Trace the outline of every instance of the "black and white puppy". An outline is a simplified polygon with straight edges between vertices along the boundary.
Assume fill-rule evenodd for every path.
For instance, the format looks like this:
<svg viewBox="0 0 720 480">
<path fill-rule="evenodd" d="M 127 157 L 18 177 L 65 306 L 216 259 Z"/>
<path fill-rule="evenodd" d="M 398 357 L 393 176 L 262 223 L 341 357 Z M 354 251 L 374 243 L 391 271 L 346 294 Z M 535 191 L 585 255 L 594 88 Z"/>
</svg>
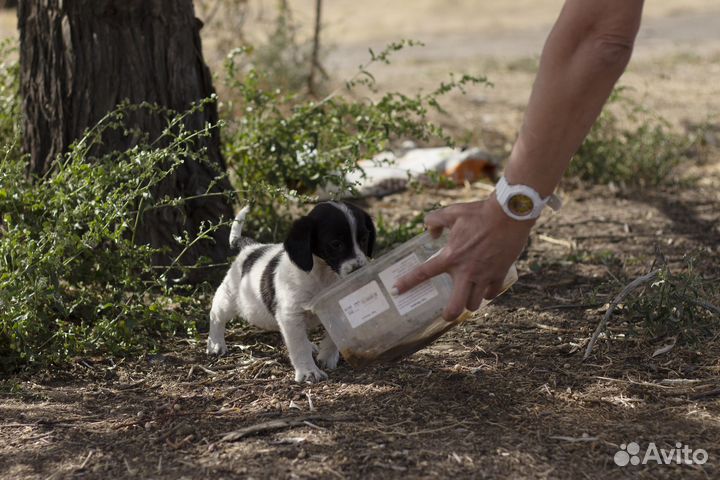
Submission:
<svg viewBox="0 0 720 480">
<path fill-rule="evenodd" d="M 310 213 L 294 222 L 284 244 L 260 244 L 240 235 L 248 207 L 243 208 L 236 218 L 230 236 L 230 244 L 241 250 L 214 297 L 210 317 L 210 328 L 206 353 L 217 355 L 227 353 L 224 337 L 226 322 L 236 316 L 241 316 L 253 325 L 267 330 L 280 331 L 286 344 L 297 382 L 317 382 L 327 378 L 326 373 L 318 367 L 334 370 L 339 360 L 338 349 L 326 333 L 317 349 L 308 339 L 307 329 L 319 325 L 319 319 L 305 308 L 312 297 L 338 279 L 367 264 L 373 250 L 376 234 L 374 223 L 368 214 L 352 204 L 342 202 L 325 202 L 314 207 Z M 317 352 L 317 365 L 312 357 Z"/>
</svg>

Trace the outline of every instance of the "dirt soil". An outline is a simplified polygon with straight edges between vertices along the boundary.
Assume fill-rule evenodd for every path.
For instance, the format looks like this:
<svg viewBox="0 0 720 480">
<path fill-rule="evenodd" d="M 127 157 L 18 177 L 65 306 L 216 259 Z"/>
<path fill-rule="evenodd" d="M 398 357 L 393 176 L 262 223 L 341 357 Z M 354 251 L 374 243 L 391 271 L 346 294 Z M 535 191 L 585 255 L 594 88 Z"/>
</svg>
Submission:
<svg viewBox="0 0 720 480">
<path fill-rule="evenodd" d="M 315 385 L 295 385 L 283 343 L 277 334 L 259 332 L 237 322 L 228 333 L 229 356 L 214 361 L 205 356 L 203 341 L 176 341 L 162 354 L 120 359 L 79 358 L 66 368 L 17 375 L 0 381 L 0 479 L 248 478 L 720 478 L 720 341 L 714 333 L 694 342 L 681 338 L 671 350 L 652 355 L 670 339 L 647 335 L 622 314 L 611 319 L 608 335 L 601 337 L 588 361 L 581 359 L 589 338 L 620 285 L 648 271 L 659 249 L 675 267 L 687 252 L 697 252 L 703 274 L 720 279 L 720 154 L 712 147 L 703 161 L 684 166 L 680 175 L 695 177 L 695 182 L 653 190 L 626 191 L 611 187 L 565 188 L 566 207 L 541 219 L 525 257 L 517 263 L 521 278 L 511 291 L 427 348 L 397 363 L 355 371 L 342 362 L 326 382 Z M 435 84 L 453 70 L 488 74 L 496 87 L 448 99 L 449 115 L 438 119 L 454 132 L 501 155 L 506 154 L 519 124 L 536 66 L 536 54 L 561 1 L 524 2 L 528 10 L 510 11 L 508 2 L 448 2 L 458 8 L 432 8 L 433 2 L 367 2 L 363 11 L 353 18 L 355 2 L 328 2 L 329 33 L 336 50 L 327 61 L 341 77 L 360 57 L 360 45 L 428 31 L 446 43 L 427 54 L 408 55 L 378 77 L 382 87 L 412 91 Z M 717 35 L 720 13 L 713 1 L 668 2 L 648 2 L 648 20 L 640 37 L 649 39 L 624 79 L 638 99 L 683 130 L 708 120 L 716 126 L 720 107 L 720 42 Z M 478 185 L 452 190 L 406 192 L 367 202 L 370 211 L 392 221 L 405 221 L 436 202 L 444 204 L 486 196 L 488 190 Z M 651 442 L 666 450 L 679 444 L 708 451 L 705 465 L 616 465 L 612 459 L 621 446 L 635 441 L 644 449 Z M 709 145 L 720 145 L 719 128 L 706 134 Z M 518 38 L 530 38 L 534 51 L 517 47 Z M 333 30 L 339 21 L 349 35 L 345 41 Z M 483 22 L 464 21 L 475 13 Z"/>
</svg>

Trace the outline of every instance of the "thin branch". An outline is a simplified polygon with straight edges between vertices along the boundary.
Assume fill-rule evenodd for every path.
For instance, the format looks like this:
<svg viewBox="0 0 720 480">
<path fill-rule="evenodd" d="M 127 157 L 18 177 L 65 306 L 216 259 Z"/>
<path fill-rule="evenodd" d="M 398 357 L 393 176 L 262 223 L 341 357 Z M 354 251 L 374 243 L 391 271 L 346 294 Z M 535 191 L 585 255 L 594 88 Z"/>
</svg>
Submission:
<svg viewBox="0 0 720 480">
<path fill-rule="evenodd" d="M 588 344 L 582 360 L 586 360 L 590 355 L 595 343 L 602 332 L 606 329 L 608 320 L 612 315 L 616 307 L 631 293 L 641 286 L 649 283 L 656 279 L 660 272 L 659 268 L 637 278 L 628 284 L 614 299 L 602 319 L 599 323 Z"/>
<path fill-rule="evenodd" d="M 313 46 L 310 61 L 310 69 L 307 82 L 308 84 L 308 91 L 311 95 L 315 95 L 315 75 L 317 70 L 319 69 L 324 72 L 319 63 L 320 37 L 321 25 L 322 0 L 315 0 L 315 18 L 313 42 Z"/>
<path fill-rule="evenodd" d="M 253 425 L 234 431 L 224 434 L 220 440 L 222 442 L 231 442 L 236 441 L 245 437 L 263 433 L 271 431 L 284 429 L 307 424 L 305 423 L 314 420 L 334 422 L 354 421 L 356 417 L 341 416 L 308 415 L 289 418 L 271 420 Z"/>
<path fill-rule="evenodd" d="M 594 303 L 568 304 L 563 304 L 551 305 L 540 308 L 539 311 L 555 310 L 576 309 L 582 309 L 595 308 L 600 307 L 606 303 L 596 302 Z"/>
<path fill-rule="evenodd" d="M 701 300 L 688 299 L 689 302 L 694 304 L 695 305 L 703 308 L 715 314 L 716 315 L 720 316 L 720 307 L 717 306 L 709 302 Z"/>
</svg>

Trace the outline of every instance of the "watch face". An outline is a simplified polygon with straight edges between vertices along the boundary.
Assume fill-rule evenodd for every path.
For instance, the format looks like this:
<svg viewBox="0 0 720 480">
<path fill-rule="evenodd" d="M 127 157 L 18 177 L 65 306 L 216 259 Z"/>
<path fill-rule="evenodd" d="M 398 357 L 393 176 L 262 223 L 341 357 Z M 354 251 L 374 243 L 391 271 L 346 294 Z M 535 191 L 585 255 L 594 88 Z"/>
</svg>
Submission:
<svg viewBox="0 0 720 480">
<path fill-rule="evenodd" d="M 508 203 L 508 207 L 511 212 L 516 215 L 521 216 L 525 216 L 530 214 L 533 210 L 534 205 L 532 200 L 529 196 L 522 194 L 516 194 L 509 198 Z"/>
</svg>

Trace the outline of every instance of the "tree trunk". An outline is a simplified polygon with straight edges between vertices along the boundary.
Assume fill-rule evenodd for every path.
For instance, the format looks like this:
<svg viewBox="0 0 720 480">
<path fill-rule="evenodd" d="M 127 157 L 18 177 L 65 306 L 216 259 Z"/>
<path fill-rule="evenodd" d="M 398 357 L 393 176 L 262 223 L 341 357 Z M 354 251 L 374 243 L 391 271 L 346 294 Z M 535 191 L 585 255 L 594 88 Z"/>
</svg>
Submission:
<svg viewBox="0 0 720 480">
<path fill-rule="evenodd" d="M 192 0 L 22 0 L 18 9 L 20 40 L 21 82 L 24 117 L 24 148 L 31 156 L 30 170 L 37 175 L 46 172 L 56 158 L 76 139 L 125 99 L 131 103 L 150 102 L 181 112 L 187 110 L 191 103 L 214 94 L 210 73 L 203 60 L 199 32 L 202 23 L 195 18 Z M 136 238 L 155 247 L 169 247 L 170 251 L 156 258 L 157 264 L 166 264 L 178 255 L 179 249 L 172 237 L 183 232 L 196 233 L 202 222 L 232 217 L 232 208 L 225 196 L 218 196 L 189 201 L 183 208 L 166 208 L 147 213 Z M 226 170 L 219 144 L 219 133 L 216 128 L 211 138 L 198 141 L 198 148 L 206 148 L 207 162 L 187 161 L 156 190 L 155 196 L 189 197 L 203 194 L 216 176 Z M 192 264 L 203 255 L 214 262 L 225 261 L 228 255 L 228 229 L 221 229 L 214 234 L 214 242 L 200 242 L 182 256 L 182 264 Z M 145 131 L 151 139 L 157 138 L 166 124 L 158 115 L 140 111 L 128 117 L 129 126 Z M 214 124 L 218 118 L 216 105 L 212 104 L 187 118 L 186 127 L 191 130 L 201 130 L 208 122 Z M 132 146 L 137 140 L 118 133 L 104 137 L 103 151 L 122 151 Z M 214 191 L 230 190 L 229 183 L 225 179 L 214 186 Z"/>
<path fill-rule="evenodd" d="M 17 0 L 0 0 L 0 8 L 10 9 L 11 8 L 15 8 L 19 5 Z"/>
</svg>

